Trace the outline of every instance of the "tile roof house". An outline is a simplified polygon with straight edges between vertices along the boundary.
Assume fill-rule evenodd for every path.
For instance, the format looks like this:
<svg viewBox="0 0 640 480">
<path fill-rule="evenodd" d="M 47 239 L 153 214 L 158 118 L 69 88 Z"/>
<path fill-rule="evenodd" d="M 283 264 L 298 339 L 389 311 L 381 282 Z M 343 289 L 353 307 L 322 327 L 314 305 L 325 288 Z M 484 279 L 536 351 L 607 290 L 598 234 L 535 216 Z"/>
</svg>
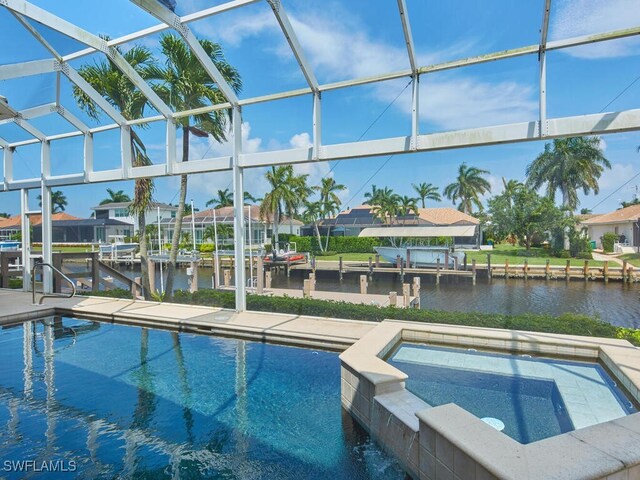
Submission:
<svg viewBox="0 0 640 480">
<path fill-rule="evenodd" d="M 608 232 L 612 232 L 619 236 L 619 253 L 623 253 L 627 249 L 630 253 L 635 250 L 631 247 L 640 245 L 640 233 L 638 230 L 640 219 L 640 205 L 633 205 L 608 213 L 594 216 L 582 221 L 581 225 L 587 229 L 589 237 L 600 249 L 602 246 L 602 236 Z"/>
<path fill-rule="evenodd" d="M 362 205 L 341 212 L 333 218 L 321 220 L 318 225 L 321 234 L 325 236 L 327 231 L 330 227 L 331 235 L 342 236 L 357 236 L 364 228 L 373 227 L 383 227 L 389 224 L 376 216 L 371 205 Z M 479 220 L 472 216 L 449 207 L 441 208 L 420 208 L 416 213 L 392 219 L 392 226 L 456 226 L 479 225 Z M 314 235 L 313 224 L 302 227 L 302 235 Z"/>
</svg>

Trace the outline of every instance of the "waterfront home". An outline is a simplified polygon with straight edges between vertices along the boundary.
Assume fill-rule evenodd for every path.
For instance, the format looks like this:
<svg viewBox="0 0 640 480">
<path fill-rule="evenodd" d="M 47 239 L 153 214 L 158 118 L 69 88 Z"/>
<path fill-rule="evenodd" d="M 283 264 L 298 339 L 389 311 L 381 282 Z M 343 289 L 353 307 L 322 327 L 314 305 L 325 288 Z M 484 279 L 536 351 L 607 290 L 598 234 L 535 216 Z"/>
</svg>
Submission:
<svg viewBox="0 0 640 480">
<path fill-rule="evenodd" d="M 214 223 L 214 217 L 219 229 L 219 243 L 233 245 L 232 234 L 233 224 L 235 219 L 234 210 L 232 206 L 210 209 L 194 213 L 193 221 L 195 228 L 195 239 L 197 244 L 212 242 L 209 236 L 205 237 L 205 232 L 210 233 Z M 261 218 L 259 205 L 244 205 L 245 239 L 255 245 L 268 244 L 272 243 L 273 227 L 273 217 Z M 287 234 L 300 235 L 302 222 L 285 216 L 281 216 L 278 228 L 278 234 Z M 161 220 L 162 239 L 166 242 L 170 242 L 172 237 L 175 218 L 166 218 Z M 182 230 L 184 232 L 191 232 L 192 226 L 192 215 L 184 216 Z"/>
<path fill-rule="evenodd" d="M 581 226 L 586 227 L 590 240 L 596 242 L 597 248 L 602 248 L 602 237 L 605 233 L 612 232 L 619 236 L 619 241 L 616 247 L 618 253 L 628 253 L 634 251 L 633 247 L 640 244 L 640 236 L 638 228 L 640 220 L 640 205 L 631 205 L 631 206 L 608 213 L 591 217 L 581 222 Z"/>
<path fill-rule="evenodd" d="M 328 230 L 331 236 L 358 236 L 363 229 L 373 227 L 398 226 L 408 227 L 417 226 L 423 227 L 428 226 L 438 227 L 451 226 L 479 226 L 479 220 L 472 216 L 449 207 L 437 208 L 419 208 L 416 213 L 395 217 L 390 221 L 385 221 L 375 214 L 375 207 L 368 205 L 361 205 L 356 207 L 342 211 L 333 218 L 324 219 L 318 222 L 318 228 L 321 235 L 326 235 Z M 302 235 L 315 235 L 314 224 L 308 224 L 301 229 Z M 469 239 L 465 238 L 463 243 L 470 243 Z M 475 243 L 475 240 L 470 242 Z"/>
<path fill-rule="evenodd" d="M 132 234 L 133 224 L 122 221 L 108 218 L 92 219 L 83 219 L 70 215 L 65 212 L 52 214 L 52 241 L 56 243 L 103 243 L 111 236 L 119 235 L 128 236 Z M 0 238 L 9 238 L 21 232 L 21 217 L 17 215 L 6 219 L 0 219 Z M 42 242 L 42 224 L 41 215 L 31 215 L 32 241 L 37 242 Z"/>
<path fill-rule="evenodd" d="M 96 219 L 108 219 L 120 221 L 132 225 L 135 232 L 139 230 L 137 215 L 132 215 L 130 211 L 131 202 L 113 202 L 96 206 L 91 208 L 95 213 L 94 215 Z M 162 203 L 152 203 L 145 216 L 147 224 L 157 223 L 159 214 L 161 221 L 168 219 L 175 218 L 178 207 Z"/>
</svg>

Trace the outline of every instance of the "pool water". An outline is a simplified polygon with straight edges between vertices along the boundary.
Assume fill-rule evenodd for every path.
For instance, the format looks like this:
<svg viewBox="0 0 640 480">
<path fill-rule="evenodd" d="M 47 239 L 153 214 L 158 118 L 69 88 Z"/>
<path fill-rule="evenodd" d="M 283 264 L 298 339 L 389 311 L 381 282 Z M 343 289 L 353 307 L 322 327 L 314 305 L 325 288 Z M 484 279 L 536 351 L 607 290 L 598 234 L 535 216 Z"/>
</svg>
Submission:
<svg viewBox="0 0 640 480">
<path fill-rule="evenodd" d="M 6 460 L 60 461 L 67 468 L 75 464 L 75 476 L 86 478 L 154 478 L 287 479 L 397 479 L 406 477 L 397 464 L 380 450 L 340 406 L 340 362 L 336 353 L 101 323 L 69 318 L 55 317 L 0 330 L 0 478 L 23 478 L 25 474 L 6 470 Z M 69 473 L 57 472 L 46 478 L 69 478 Z"/>
<path fill-rule="evenodd" d="M 637 411 L 635 407 L 599 364 L 520 356 L 403 343 L 390 355 L 388 362 L 408 375 L 407 389 L 432 406 L 454 403 L 489 423 L 496 419 L 501 427 L 504 423 L 503 433 L 523 444 L 529 443 L 587 426 L 615 419 Z"/>
</svg>

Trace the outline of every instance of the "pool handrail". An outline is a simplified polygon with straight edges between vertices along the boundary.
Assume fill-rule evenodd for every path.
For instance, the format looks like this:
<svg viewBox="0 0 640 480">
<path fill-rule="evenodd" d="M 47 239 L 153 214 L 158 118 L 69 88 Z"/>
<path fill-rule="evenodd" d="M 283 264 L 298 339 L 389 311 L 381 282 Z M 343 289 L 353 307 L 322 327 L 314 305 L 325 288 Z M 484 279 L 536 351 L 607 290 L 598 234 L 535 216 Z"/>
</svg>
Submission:
<svg viewBox="0 0 640 480">
<path fill-rule="evenodd" d="M 73 298 L 76 294 L 76 287 L 74 282 L 67 276 L 62 272 L 56 268 L 52 264 L 42 262 L 34 265 L 31 271 L 32 305 L 42 305 L 44 298 Z M 42 267 L 44 274 L 44 268 L 45 266 L 50 268 L 52 271 L 57 273 L 65 280 L 71 285 L 72 291 L 70 295 L 63 294 L 49 293 L 44 293 L 36 304 L 35 272 L 38 267 Z"/>
</svg>

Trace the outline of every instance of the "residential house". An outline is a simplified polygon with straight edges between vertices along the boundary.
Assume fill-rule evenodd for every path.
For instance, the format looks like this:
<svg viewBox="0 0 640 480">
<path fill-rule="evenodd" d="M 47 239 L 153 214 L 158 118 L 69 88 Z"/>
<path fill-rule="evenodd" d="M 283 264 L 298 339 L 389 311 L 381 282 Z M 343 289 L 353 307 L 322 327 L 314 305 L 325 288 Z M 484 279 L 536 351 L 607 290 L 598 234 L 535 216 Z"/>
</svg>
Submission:
<svg viewBox="0 0 640 480">
<path fill-rule="evenodd" d="M 116 202 L 99 205 L 91 208 L 94 212 L 95 219 L 110 219 L 120 221 L 134 226 L 134 233 L 139 230 L 137 215 L 131 215 L 129 208 L 132 202 Z M 153 203 L 150 207 L 149 211 L 146 213 L 145 218 L 147 224 L 156 224 L 160 215 L 160 221 L 175 218 L 178 207 L 162 203 Z"/>
<path fill-rule="evenodd" d="M 233 241 L 230 234 L 227 238 L 222 232 L 230 232 L 234 222 L 235 216 L 234 207 L 230 206 L 216 209 L 209 209 L 195 213 L 192 219 L 191 215 L 183 217 L 182 232 L 190 232 L 195 226 L 195 238 L 197 244 L 211 242 L 211 239 L 203 239 L 204 231 L 214 224 L 214 211 L 217 224 L 220 228 L 219 243 L 232 245 Z M 272 240 L 273 230 L 272 218 L 261 218 L 259 205 L 244 205 L 245 219 L 245 239 L 255 245 L 269 244 Z M 278 233 L 299 235 L 303 224 L 299 220 L 282 217 L 279 222 Z M 161 233 L 163 242 L 170 243 L 176 218 L 161 219 Z"/>
<path fill-rule="evenodd" d="M 640 205 L 631 205 L 631 206 L 600 215 L 597 215 L 582 221 L 581 225 L 586 228 L 590 239 L 595 242 L 598 248 L 602 248 L 602 236 L 608 232 L 612 232 L 619 236 L 620 252 L 626 247 L 630 251 L 634 251 L 631 247 L 640 245 L 640 237 L 638 229 L 640 222 Z"/>
<path fill-rule="evenodd" d="M 133 225 L 122 221 L 107 218 L 95 219 L 83 219 L 70 215 L 65 212 L 52 214 L 52 242 L 57 243 L 105 243 L 109 237 L 118 235 L 127 236 L 132 235 Z M 17 215 L 7 219 L 0 219 L 0 238 L 8 238 L 21 232 L 21 217 Z M 42 242 L 42 222 L 41 215 L 30 215 L 32 230 L 32 242 Z"/>
<path fill-rule="evenodd" d="M 358 236 L 363 229 L 373 227 L 398 226 L 478 226 L 479 220 L 467 214 L 452 208 L 420 208 L 416 213 L 385 220 L 376 215 L 374 207 L 370 205 L 362 205 L 341 212 L 333 218 L 325 219 L 318 222 L 318 227 L 321 235 L 326 236 L 328 231 L 331 236 Z M 302 235 L 310 236 L 315 235 L 314 224 L 308 224 L 301 229 Z M 476 243 L 468 238 L 454 239 L 454 243 Z"/>
</svg>

